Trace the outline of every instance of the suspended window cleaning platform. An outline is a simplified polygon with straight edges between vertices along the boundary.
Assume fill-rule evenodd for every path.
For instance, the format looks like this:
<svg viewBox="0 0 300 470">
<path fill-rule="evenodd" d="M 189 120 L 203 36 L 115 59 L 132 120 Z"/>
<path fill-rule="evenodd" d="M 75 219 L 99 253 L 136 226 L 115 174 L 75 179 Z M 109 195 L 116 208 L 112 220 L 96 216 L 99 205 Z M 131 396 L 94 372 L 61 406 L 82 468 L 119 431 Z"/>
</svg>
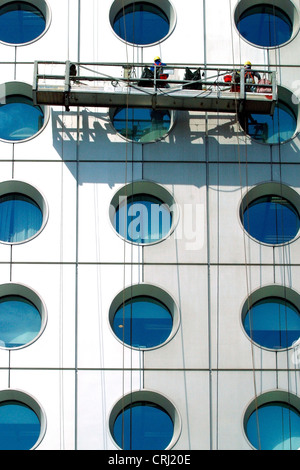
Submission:
<svg viewBox="0 0 300 470">
<path fill-rule="evenodd" d="M 52 62 L 36 61 L 34 69 L 33 100 L 36 105 L 65 106 L 67 111 L 72 107 L 127 107 L 229 113 L 242 112 L 252 114 L 267 114 L 272 115 L 277 101 L 277 86 L 275 72 L 254 69 L 265 79 L 267 83 L 249 83 L 239 77 L 244 77 L 244 69 L 211 68 L 194 65 L 169 65 L 161 67 L 154 67 L 150 64 L 98 63 Z"/>
</svg>

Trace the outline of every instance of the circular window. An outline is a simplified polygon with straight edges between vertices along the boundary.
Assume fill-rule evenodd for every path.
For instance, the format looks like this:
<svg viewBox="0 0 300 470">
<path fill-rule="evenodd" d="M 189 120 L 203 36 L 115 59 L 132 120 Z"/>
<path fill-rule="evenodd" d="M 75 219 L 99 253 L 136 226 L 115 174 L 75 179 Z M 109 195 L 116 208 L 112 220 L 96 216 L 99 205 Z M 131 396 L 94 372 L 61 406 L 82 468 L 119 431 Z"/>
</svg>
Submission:
<svg viewBox="0 0 300 470">
<path fill-rule="evenodd" d="M 115 421 L 114 426 L 114 438 L 119 447 L 125 450 L 162 450 L 166 448 L 172 439 L 173 433 L 173 424 L 170 417 L 163 408 L 156 404 L 149 402 L 138 402 L 129 405 L 120 412 Z"/>
<path fill-rule="evenodd" d="M 36 307 L 29 301 L 23 297 L 15 296 L 6 296 L 1 298 L 0 299 L 0 345 L 9 348 L 16 348 L 31 342 L 39 333 L 41 326 L 41 317 Z"/>
<path fill-rule="evenodd" d="M 287 243 L 293 240 L 298 234 L 300 226 L 299 211 L 298 212 L 299 202 L 299 197 L 292 190 L 288 191 L 286 187 L 279 184 L 272 183 L 263 185 L 252 190 L 244 197 L 240 210 L 241 221 L 247 233 L 257 241 L 270 245 L 277 245 Z M 270 193 L 267 192 L 269 188 Z"/>
<path fill-rule="evenodd" d="M 129 287 L 119 293 L 112 303 L 109 314 L 110 323 L 113 331 L 118 339 L 127 345 L 134 348 L 143 349 L 155 348 L 164 344 L 175 334 L 178 328 L 179 318 L 178 309 L 174 301 L 170 295 L 158 287 L 147 284 L 138 284 Z"/>
<path fill-rule="evenodd" d="M 41 228 L 43 219 L 42 212 L 39 206 L 30 198 L 21 194 L 15 193 L 12 193 L 0 196 L 0 218 L 1 222 L 0 229 L 0 240 L 5 242 L 12 243 L 20 242 L 28 239 L 34 236 Z"/>
<path fill-rule="evenodd" d="M 127 139 L 137 142 L 145 143 L 150 142 L 154 142 L 161 139 L 169 132 L 171 125 L 171 113 L 166 110 L 157 110 L 141 108 L 116 108 L 112 117 L 112 123 L 117 132 Z"/>
<path fill-rule="evenodd" d="M 166 238 L 170 233 L 175 224 L 177 214 L 173 197 L 162 187 L 153 183 L 143 182 L 135 182 L 124 187 L 115 195 L 112 201 L 110 209 L 110 219 L 117 233 L 127 241 L 138 244 L 149 244 L 158 242 Z"/>
<path fill-rule="evenodd" d="M 117 207 L 115 221 L 115 227 L 117 232 L 124 238 L 131 242 L 144 244 L 156 242 L 166 237 L 170 230 L 172 223 L 172 215 L 169 207 L 161 200 L 154 196 L 146 194 L 135 194 L 130 196 Z"/>
<path fill-rule="evenodd" d="M 297 119 L 298 109 L 296 114 L 292 106 L 289 106 L 282 101 L 279 100 L 274 109 L 274 113 L 272 115 L 260 114 L 246 114 L 240 115 L 239 120 L 241 125 L 247 134 L 256 141 L 267 144 L 279 144 L 291 139 L 294 136 L 297 129 Z"/>
<path fill-rule="evenodd" d="M 43 129 L 47 122 L 49 115 L 48 110 L 42 106 L 35 106 L 32 97 L 32 86 L 19 82 L 10 82 L 2 85 L 3 89 L 3 96 L 0 103 L 0 139 L 9 142 L 20 142 L 31 138 L 39 133 Z"/>
<path fill-rule="evenodd" d="M 286 349 L 294 346 L 295 342 L 300 338 L 300 297 L 296 292 L 284 286 L 273 285 L 271 286 L 266 286 L 255 291 L 246 299 L 242 311 L 242 322 L 245 332 L 252 341 L 258 345 L 265 348 L 275 350 Z"/>
<path fill-rule="evenodd" d="M 27 44 L 39 38 L 46 30 L 48 26 L 50 13 L 47 5 L 44 0 L 18 1 L 2 1 L 0 3 L 0 41 L 13 45 L 20 45 Z"/>
<path fill-rule="evenodd" d="M 274 392 L 269 392 L 259 397 L 249 406 L 245 415 L 244 424 L 246 435 L 249 441 L 254 448 L 258 450 L 296 450 L 300 448 L 300 418 L 299 397 L 279 391 Z"/>
<path fill-rule="evenodd" d="M 113 330 L 118 337 L 128 345 L 139 348 L 149 348 L 164 343 L 169 336 L 172 330 L 172 316 L 165 305 L 153 298 L 145 296 L 140 296 L 127 301 L 118 308 L 114 318 Z"/>
<path fill-rule="evenodd" d="M 169 0 L 154 0 L 150 2 L 137 1 L 136 3 L 131 0 L 115 0 L 111 8 L 110 15 L 111 26 L 118 37 L 129 43 L 144 46 L 151 45 L 165 39 L 172 31 L 175 25 L 176 19 L 174 10 Z"/>
<path fill-rule="evenodd" d="M 169 449 L 173 446 L 177 439 L 179 434 L 179 417 L 173 405 L 165 397 L 153 392 L 142 391 L 135 392 L 122 398 L 114 408 L 110 417 L 110 430 L 113 438 L 118 447 L 124 450 L 160 450 Z"/>
<path fill-rule="evenodd" d="M 254 5 L 248 0 L 241 0 L 238 5 L 235 12 L 235 20 L 236 26 L 241 36 L 249 42 L 257 46 L 266 48 L 277 47 L 288 42 L 296 33 L 299 27 L 298 15 L 295 7 L 292 2 L 288 0 L 285 4 L 284 10 L 281 8 L 283 3 L 279 0 L 265 1 L 260 3 L 258 2 Z"/>
<path fill-rule="evenodd" d="M 39 404 L 31 397 L 20 391 L 9 389 L 0 392 L 0 450 L 30 450 L 36 448 L 44 436 L 45 430 L 45 416 Z"/>
<path fill-rule="evenodd" d="M 37 294 L 27 287 L 23 285 L 10 283 L 12 284 L 8 284 L 0 285 L 0 347 L 8 349 L 15 349 L 30 345 L 33 342 L 43 333 L 47 320 L 47 314 L 45 306 L 43 302 Z"/>
<path fill-rule="evenodd" d="M 274 245 L 285 243 L 290 241 L 297 236 L 299 229 L 299 215 L 297 210 L 289 201 L 282 197 L 275 195 L 270 195 L 259 198 L 250 203 L 243 213 L 243 223 L 246 230 L 252 237 L 261 242 Z"/>
<path fill-rule="evenodd" d="M 47 208 L 44 200 L 40 193 L 34 188 L 27 184 L 15 180 L 11 181 L 0 183 L 0 241 L 6 243 L 21 243 L 29 240 L 36 236 L 41 231 L 45 224 L 47 219 Z"/>
<path fill-rule="evenodd" d="M 290 347 L 294 341 L 298 340 L 300 336 L 300 314 L 293 304 L 283 299 L 275 297 L 269 297 L 254 304 L 248 311 L 244 320 L 244 328 L 249 337 L 256 343 L 264 347 L 272 349 L 281 349 Z"/>
</svg>

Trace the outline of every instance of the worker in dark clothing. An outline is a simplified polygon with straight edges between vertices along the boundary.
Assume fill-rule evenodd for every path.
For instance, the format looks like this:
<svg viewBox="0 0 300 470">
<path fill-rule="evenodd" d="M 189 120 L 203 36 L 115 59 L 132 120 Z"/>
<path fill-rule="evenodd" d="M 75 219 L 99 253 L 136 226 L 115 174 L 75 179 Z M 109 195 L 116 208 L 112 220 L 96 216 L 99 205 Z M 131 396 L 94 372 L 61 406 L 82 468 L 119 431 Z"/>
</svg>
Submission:
<svg viewBox="0 0 300 470">
<path fill-rule="evenodd" d="M 157 85 L 160 88 L 165 88 L 169 87 L 169 83 L 163 82 L 168 79 L 169 75 L 165 73 L 164 74 L 163 67 L 167 65 L 166 64 L 161 62 L 161 60 L 159 56 L 158 56 L 154 58 L 154 62 L 152 67 L 150 67 L 150 70 L 153 74 L 156 73 Z"/>
<path fill-rule="evenodd" d="M 141 76 L 142 80 L 138 82 L 138 86 L 150 87 L 154 87 L 154 78 L 156 79 L 156 85 L 160 88 L 164 88 L 169 87 L 169 83 L 165 82 L 169 75 L 163 73 L 163 67 L 167 65 L 161 62 L 161 58 L 157 56 L 154 60 L 153 66 L 149 67 L 151 68 L 145 67 Z M 156 75 L 155 78 L 154 74 Z"/>
<path fill-rule="evenodd" d="M 153 73 L 156 68 L 157 74 L 157 75 L 161 75 L 163 71 L 163 67 L 167 65 L 166 64 L 161 62 L 161 60 L 159 56 L 158 56 L 154 58 L 154 63 L 152 67 L 150 67 L 150 69 Z"/>
<path fill-rule="evenodd" d="M 252 65 L 250 61 L 246 61 L 244 65 L 245 75 L 244 73 L 246 87 L 245 88 L 246 91 L 251 91 L 256 92 L 256 87 L 252 85 L 256 83 L 255 78 L 258 81 L 262 80 L 260 74 L 256 71 L 252 70 Z"/>
</svg>

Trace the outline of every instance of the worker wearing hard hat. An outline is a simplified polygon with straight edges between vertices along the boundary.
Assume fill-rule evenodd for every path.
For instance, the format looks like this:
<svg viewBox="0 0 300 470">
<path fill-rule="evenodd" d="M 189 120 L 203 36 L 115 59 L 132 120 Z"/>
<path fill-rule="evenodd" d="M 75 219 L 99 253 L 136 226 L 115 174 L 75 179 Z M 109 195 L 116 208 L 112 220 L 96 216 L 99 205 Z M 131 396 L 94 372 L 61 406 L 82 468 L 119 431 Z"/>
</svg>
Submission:
<svg viewBox="0 0 300 470">
<path fill-rule="evenodd" d="M 252 84 L 252 85 L 256 83 L 255 78 L 259 81 L 261 80 L 261 78 L 260 74 L 256 71 L 252 70 L 252 65 L 250 61 L 246 61 L 244 65 L 245 75 L 245 83 L 248 84 Z M 251 86 L 246 86 L 246 91 L 255 91 L 255 87 Z"/>
<path fill-rule="evenodd" d="M 156 78 L 158 78 L 161 80 L 165 80 L 167 79 L 169 75 L 165 73 L 164 74 L 163 67 L 167 65 L 166 64 L 161 62 L 161 58 L 158 56 L 157 55 L 154 59 L 154 61 L 153 66 L 149 69 L 154 73 L 156 73 Z M 161 87 L 162 82 L 159 82 Z M 167 85 L 163 85 L 164 87 L 169 86 Z"/>
<path fill-rule="evenodd" d="M 166 64 L 161 62 L 161 58 L 158 56 L 157 55 L 154 59 L 154 61 L 153 66 L 149 69 L 154 72 L 155 67 L 157 70 L 160 67 L 166 66 Z"/>
</svg>

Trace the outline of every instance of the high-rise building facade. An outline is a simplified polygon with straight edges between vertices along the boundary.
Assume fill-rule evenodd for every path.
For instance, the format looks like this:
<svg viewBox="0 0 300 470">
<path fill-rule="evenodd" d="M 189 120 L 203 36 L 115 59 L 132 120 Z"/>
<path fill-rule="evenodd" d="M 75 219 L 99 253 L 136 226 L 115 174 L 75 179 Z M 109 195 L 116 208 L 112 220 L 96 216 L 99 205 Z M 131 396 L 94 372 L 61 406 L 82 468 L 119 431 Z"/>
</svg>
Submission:
<svg viewBox="0 0 300 470">
<path fill-rule="evenodd" d="M 296 449 L 300 447 L 300 356 L 297 344 L 300 334 L 300 191 L 299 90 L 300 2 L 296 0 L 146 0 L 40 0 L 12 1 L 0 0 L 0 58 L 1 74 L 0 141 L 0 448 L 51 450 L 111 450 L 124 449 L 211 450 Z M 156 57 L 163 65 L 152 66 Z"/>
</svg>

